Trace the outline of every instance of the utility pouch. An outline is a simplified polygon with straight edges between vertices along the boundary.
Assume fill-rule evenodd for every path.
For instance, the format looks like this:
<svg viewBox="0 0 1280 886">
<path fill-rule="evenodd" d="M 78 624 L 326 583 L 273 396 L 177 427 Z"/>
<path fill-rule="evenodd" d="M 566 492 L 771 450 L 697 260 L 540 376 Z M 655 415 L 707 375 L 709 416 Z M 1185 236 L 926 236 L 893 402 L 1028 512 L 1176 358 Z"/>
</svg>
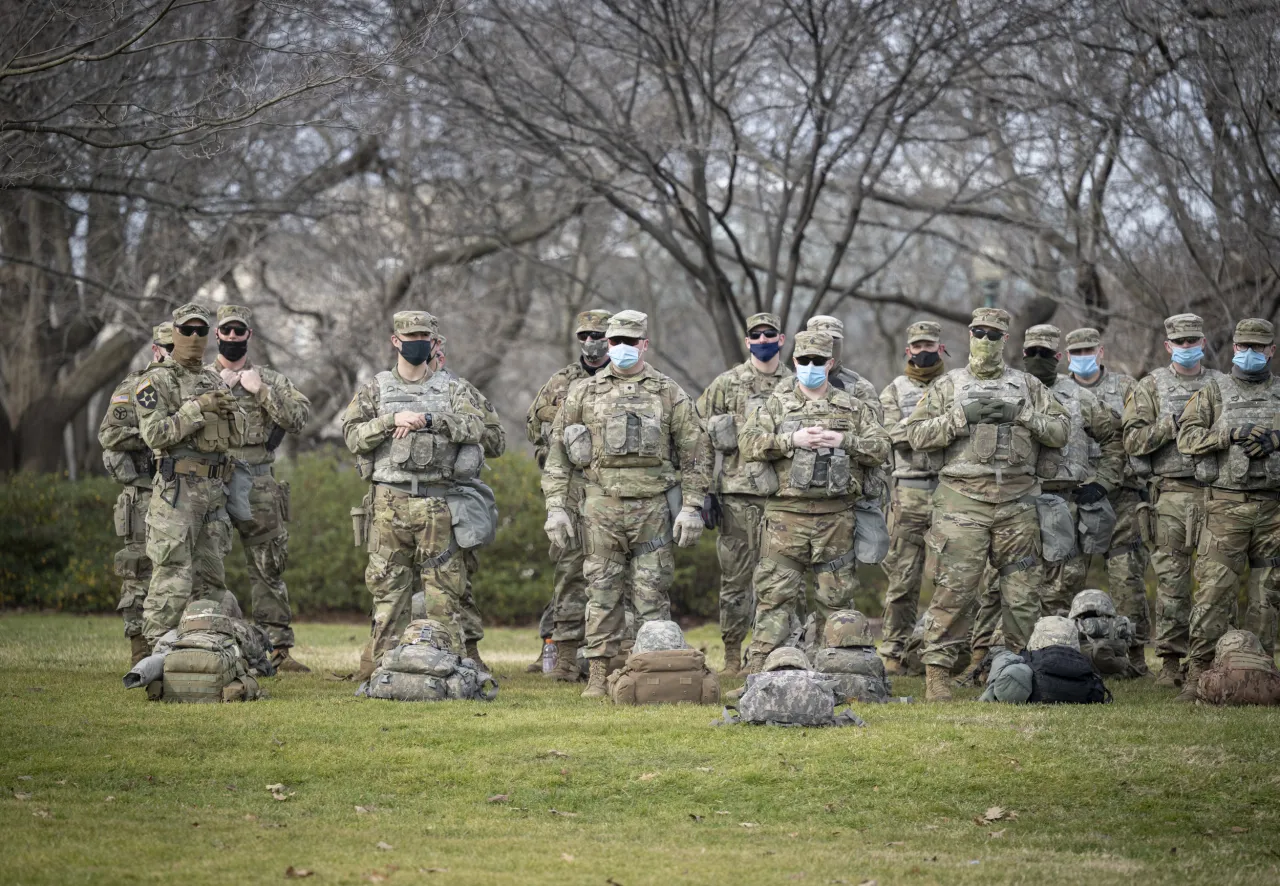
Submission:
<svg viewBox="0 0 1280 886">
<path fill-rule="evenodd" d="M 389 453 L 389 458 L 394 464 L 403 465 L 409 463 L 413 453 L 413 437 L 416 435 L 411 433 L 399 438 L 393 438 L 391 442 Z"/>
<path fill-rule="evenodd" d="M 713 446 L 718 451 L 724 453 L 730 453 L 737 450 L 737 436 L 736 417 L 730 413 L 711 416 L 707 423 L 707 430 Z"/>
<path fill-rule="evenodd" d="M 1234 484 L 1243 483 L 1249 475 L 1250 467 L 1250 460 L 1240 445 L 1232 444 L 1227 449 L 1225 461 L 1225 473 L 1227 481 Z"/>
<path fill-rule="evenodd" d="M 641 445 L 641 421 L 639 416 L 633 413 L 628 412 L 626 415 L 625 446 L 625 452 L 630 453 L 639 453 Z"/>
<path fill-rule="evenodd" d="M 114 572 L 118 577 L 136 580 L 139 576 L 139 570 L 142 554 L 135 550 L 122 549 L 116 553 L 114 560 Z"/>
<path fill-rule="evenodd" d="M 369 523 L 372 506 L 372 490 L 364 496 L 360 506 L 349 509 L 352 522 L 354 544 L 355 548 L 363 548 L 367 546 L 369 538 Z"/>
<path fill-rule="evenodd" d="M 1136 514 L 1141 538 L 1146 545 L 1153 546 L 1156 541 L 1156 528 L 1158 520 L 1154 504 L 1144 501 L 1138 504 Z"/>
<path fill-rule="evenodd" d="M 1217 460 L 1211 457 L 1199 457 L 1195 459 L 1195 479 L 1202 484 L 1212 484 L 1218 479 L 1219 471 Z"/>
<path fill-rule="evenodd" d="M 372 476 L 375 464 L 375 460 L 368 455 L 357 455 L 355 458 L 355 466 L 359 477 L 363 480 L 370 480 Z"/>
<path fill-rule="evenodd" d="M 1150 456 L 1135 456 L 1131 455 L 1127 457 L 1130 470 L 1137 477 L 1143 479 L 1149 478 L 1153 474 Z"/>
<path fill-rule="evenodd" d="M 119 483 L 126 484 L 134 482 L 139 476 L 133 454 L 129 452 L 113 451 L 103 451 L 103 462 L 110 476 Z"/>
<path fill-rule="evenodd" d="M 771 496 L 778 492 L 780 485 L 776 470 L 770 462 L 743 462 L 739 470 L 740 478 L 750 483 L 754 490 L 753 494 L 763 496 Z"/>
<path fill-rule="evenodd" d="M 795 449 L 789 475 L 789 485 L 800 490 L 808 489 L 812 482 L 814 477 L 817 458 L 817 453 L 810 449 Z"/>
<path fill-rule="evenodd" d="M 116 535 L 122 538 L 129 538 L 131 533 L 132 511 L 132 497 L 129 491 L 125 490 L 118 495 L 113 508 L 113 518 Z"/>
<path fill-rule="evenodd" d="M 589 428 L 582 424 L 573 424 L 565 427 L 563 434 L 563 441 L 568 459 L 576 467 L 585 468 L 590 466 L 592 458 L 592 437 Z"/>
<path fill-rule="evenodd" d="M 405 439 L 410 442 L 410 460 L 417 469 L 422 470 L 441 460 L 444 456 L 444 448 L 443 441 L 437 441 L 434 433 L 424 430 L 412 432 Z"/>
<path fill-rule="evenodd" d="M 827 464 L 827 484 L 828 490 L 832 496 L 839 496 L 849 493 L 851 486 L 851 465 L 848 453 L 840 449 L 832 451 Z"/>
<path fill-rule="evenodd" d="M 812 475 L 810 482 L 810 486 L 824 487 L 828 485 L 828 480 L 831 457 L 831 450 L 825 448 L 817 450 Z"/>
<path fill-rule="evenodd" d="M 1098 501 L 1085 504 L 1077 503 L 1080 551 L 1085 554 L 1104 554 L 1109 550 L 1117 521 L 1115 510 L 1108 499 L 1104 497 Z"/>
<path fill-rule="evenodd" d="M 984 463 L 990 462 L 994 457 L 998 448 L 998 442 L 999 426 L 991 424 L 978 424 L 971 427 L 971 444 L 975 457 L 980 461 Z"/>
<path fill-rule="evenodd" d="M 483 448 L 478 444 L 464 444 L 459 446 L 457 455 L 454 462 L 452 476 L 456 479 L 471 479 L 479 476 L 484 457 Z"/>
<path fill-rule="evenodd" d="M 241 522 L 251 520 L 253 515 L 250 499 L 250 494 L 253 484 L 253 476 L 242 463 L 236 462 L 233 467 L 231 479 L 228 485 L 226 508 L 229 515 L 235 520 Z"/>
<path fill-rule="evenodd" d="M 883 561 L 890 548 L 891 539 L 883 511 L 871 499 L 862 499 L 855 503 L 855 529 L 854 550 L 857 561 L 868 564 L 877 564 Z"/>
<path fill-rule="evenodd" d="M 273 423 L 272 428 L 265 442 L 265 447 L 268 452 L 272 452 L 277 449 L 283 440 L 286 434 L 285 430 L 280 426 Z"/>
<path fill-rule="evenodd" d="M 1077 552 L 1075 527 L 1067 502 L 1061 497 L 1050 494 L 1042 494 L 1035 497 L 1037 516 L 1039 521 L 1044 560 L 1050 563 L 1063 562 L 1076 556 Z"/>
<path fill-rule="evenodd" d="M 159 473 L 162 479 L 167 483 L 172 482 L 176 476 L 175 465 L 175 459 L 171 457 L 166 457 L 159 460 Z"/>
</svg>

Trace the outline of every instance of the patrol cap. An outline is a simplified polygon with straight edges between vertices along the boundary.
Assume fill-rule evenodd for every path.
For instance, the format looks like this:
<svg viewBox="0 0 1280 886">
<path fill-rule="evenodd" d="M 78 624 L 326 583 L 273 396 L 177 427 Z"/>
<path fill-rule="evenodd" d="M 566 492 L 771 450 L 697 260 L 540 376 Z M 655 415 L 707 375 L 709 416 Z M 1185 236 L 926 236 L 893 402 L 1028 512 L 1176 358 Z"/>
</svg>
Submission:
<svg viewBox="0 0 1280 886">
<path fill-rule="evenodd" d="M 438 334 L 438 322 L 435 316 L 425 311 L 401 311 L 393 314 L 393 330 L 395 334 L 419 333 Z"/>
<path fill-rule="evenodd" d="M 907 329 L 907 343 L 910 344 L 919 341 L 939 342 L 941 338 L 941 325 L 935 321 L 923 320 L 912 323 Z"/>
<path fill-rule="evenodd" d="M 600 309 L 594 309 L 581 312 L 577 315 L 576 322 L 575 335 L 584 332 L 605 332 L 611 315 L 611 311 Z"/>
<path fill-rule="evenodd" d="M 824 332 L 828 334 L 834 339 L 842 339 L 844 335 L 844 323 L 839 319 L 830 315 L 817 315 L 810 318 L 806 325 L 806 331 L 815 332 Z"/>
<path fill-rule="evenodd" d="M 1034 347 L 1046 347 L 1056 353 L 1061 350 L 1061 333 L 1058 327 L 1048 324 L 1038 324 L 1027 329 L 1024 341 L 1024 349 Z"/>
<path fill-rule="evenodd" d="M 767 312 L 751 314 L 747 319 L 746 324 L 746 330 L 748 333 L 758 327 L 768 327 L 781 332 L 782 326 L 780 319 L 776 314 Z"/>
<path fill-rule="evenodd" d="M 1101 346 L 1101 336 L 1097 329 L 1089 327 L 1084 327 L 1073 330 L 1067 334 L 1065 341 L 1068 351 L 1080 349 L 1096 348 Z"/>
<path fill-rule="evenodd" d="M 1074 649 L 1079 650 L 1079 640 L 1077 627 L 1074 622 L 1067 618 L 1060 616 L 1046 616 L 1039 619 L 1036 623 L 1027 648 L 1033 651 L 1051 646 L 1067 646 Z"/>
<path fill-rule="evenodd" d="M 833 337 L 826 332 L 807 330 L 796 334 L 794 356 L 819 356 L 831 358 L 833 353 Z"/>
<path fill-rule="evenodd" d="M 1007 333 L 1011 322 L 1011 317 L 1009 313 L 1001 308 L 989 307 L 980 307 L 973 310 L 970 326 L 980 326 L 991 327 Z"/>
<path fill-rule="evenodd" d="M 174 343 L 173 334 L 173 323 L 169 321 L 165 321 L 153 327 L 153 343 L 157 345 L 168 346 Z"/>
<path fill-rule="evenodd" d="M 1190 338 L 1204 338 L 1203 321 L 1201 317 L 1192 313 L 1184 313 L 1171 316 L 1165 319 L 1164 324 L 1167 339 Z"/>
<path fill-rule="evenodd" d="M 1264 650 L 1259 639 L 1254 633 L 1244 630 L 1230 630 L 1223 634 L 1218 641 L 1215 648 L 1215 657 L 1221 659 L 1230 652 L 1243 651 L 1265 656 Z"/>
<path fill-rule="evenodd" d="M 252 310 L 247 306 L 227 304 L 219 307 L 217 313 L 217 325 L 220 327 L 230 322 L 239 321 L 247 327 L 252 328 Z"/>
<path fill-rule="evenodd" d="M 632 310 L 625 310 L 612 315 L 609 319 L 606 331 L 606 337 L 619 337 L 643 339 L 648 338 L 647 329 L 648 316 L 644 313 Z"/>
<path fill-rule="evenodd" d="M 1273 324 L 1266 320 L 1258 318 L 1248 318 L 1239 321 L 1236 327 L 1233 339 L 1234 343 L 1272 345 L 1275 339 Z"/>
<path fill-rule="evenodd" d="M 784 646 L 776 648 L 770 652 L 762 666 L 762 673 L 791 668 L 802 670 L 810 670 L 810 664 L 807 658 L 801 650 L 795 647 Z"/>
<path fill-rule="evenodd" d="M 213 325 L 214 313 L 208 308 L 201 304 L 193 302 L 179 306 L 171 313 L 174 326 L 184 324 L 192 320 L 201 320 L 207 325 Z"/>
</svg>

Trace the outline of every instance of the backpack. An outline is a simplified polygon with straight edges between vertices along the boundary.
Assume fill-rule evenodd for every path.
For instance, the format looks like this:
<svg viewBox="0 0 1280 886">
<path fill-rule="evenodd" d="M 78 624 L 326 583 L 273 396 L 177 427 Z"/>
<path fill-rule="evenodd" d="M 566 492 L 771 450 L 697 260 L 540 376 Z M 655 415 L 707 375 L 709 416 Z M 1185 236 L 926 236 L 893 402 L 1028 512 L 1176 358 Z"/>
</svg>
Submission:
<svg viewBox="0 0 1280 886">
<path fill-rule="evenodd" d="M 885 671 L 883 662 L 871 647 L 824 647 L 814 654 L 813 669 L 835 684 L 834 688 L 838 701 L 851 702 L 879 703 L 887 700 L 891 694 L 891 687 Z"/>
<path fill-rule="evenodd" d="M 1080 636 L 1080 651 L 1090 659 L 1095 670 L 1103 676 L 1134 677 L 1139 676 L 1128 658 L 1129 641 L 1133 634 L 1126 617 L 1091 616 L 1075 619 Z"/>
<path fill-rule="evenodd" d="M 1235 650 L 1217 658 L 1209 669 L 1201 674 L 1197 683 L 1197 697 L 1208 704 L 1232 706 L 1252 705 L 1271 706 L 1280 705 L 1280 674 L 1276 671 L 1272 657 L 1245 650 Z"/>
<path fill-rule="evenodd" d="M 632 654 L 621 669 L 608 676 L 609 694 L 614 703 L 634 705 L 676 703 L 714 704 L 720 701 L 719 678 L 706 667 L 704 654 L 694 649 L 674 649 Z"/>
<path fill-rule="evenodd" d="M 161 697 L 165 702 L 188 703 L 207 703 L 256 700 L 261 694 L 257 681 L 249 672 L 248 666 L 234 637 L 212 630 L 199 630 L 185 633 L 181 630 L 172 650 L 164 659 Z"/>
<path fill-rule="evenodd" d="M 1100 677 L 1094 670 L 1089 658 L 1081 652 L 1066 646 L 1048 646 L 1024 653 L 1024 658 L 1031 667 L 1034 679 L 1030 702 L 1052 704 L 1056 703 L 1077 704 L 1108 703 L 1112 701 L 1112 696 Z"/>
<path fill-rule="evenodd" d="M 477 668 L 474 661 L 424 643 L 400 645 L 385 653 L 379 666 L 356 693 L 361 696 L 378 699 L 404 701 L 482 700 L 490 701 L 497 697 L 497 683 L 491 675 Z"/>
<path fill-rule="evenodd" d="M 743 723 L 758 725 L 801 726 L 864 726 L 865 722 L 848 710 L 835 714 L 836 700 L 832 682 L 811 671 L 789 670 L 777 670 L 748 676 L 744 692 L 737 704 L 736 713 L 727 708 L 719 725 Z"/>
</svg>

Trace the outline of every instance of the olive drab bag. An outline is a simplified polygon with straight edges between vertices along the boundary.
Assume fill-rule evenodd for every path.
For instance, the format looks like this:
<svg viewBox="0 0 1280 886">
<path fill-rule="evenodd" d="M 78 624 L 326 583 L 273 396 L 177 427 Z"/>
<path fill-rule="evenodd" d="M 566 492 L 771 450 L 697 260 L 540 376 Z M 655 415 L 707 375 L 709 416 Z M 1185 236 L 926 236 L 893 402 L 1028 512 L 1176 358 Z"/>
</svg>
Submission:
<svg viewBox="0 0 1280 886">
<path fill-rule="evenodd" d="M 460 657 L 454 651 L 456 639 L 445 625 L 431 619 L 416 619 L 406 628 L 400 645 L 385 653 L 378 667 L 357 692 L 357 696 L 396 701 L 491 700 L 497 697 L 498 686 L 491 674 L 478 668 L 474 660 Z"/>
<path fill-rule="evenodd" d="M 215 703 L 227 701 L 250 701 L 260 697 L 261 691 L 237 636 L 237 619 L 222 613 L 218 605 L 210 601 L 197 601 L 188 606 L 181 619 L 171 651 L 164 657 L 161 698 L 166 702 L 187 703 Z"/>
<path fill-rule="evenodd" d="M 676 703 L 715 704 L 720 700 L 719 678 L 706 666 L 704 654 L 694 649 L 669 649 L 632 654 L 621 669 L 608 675 L 608 693 L 615 704 L 638 705 Z"/>
<path fill-rule="evenodd" d="M 1040 530 L 1044 561 L 1050 563 L 1066 562 L 1077 555 L 1076 532 L 1073 519 L 1067 503 L 1064 499 L 1056 495 L 1046 493 L 1035 496 L 1035 501 Z"/>
<path fill-rule="evenodd" d="M 872 647 L 825 647 L 817 650 L 813 657 L 813 670 L 835 684 L 833 688 L 839 700 L 850 702 L 880 703 L 888 700 L 891 694 L 891 688 L 882 660 Z"/>
</svg>

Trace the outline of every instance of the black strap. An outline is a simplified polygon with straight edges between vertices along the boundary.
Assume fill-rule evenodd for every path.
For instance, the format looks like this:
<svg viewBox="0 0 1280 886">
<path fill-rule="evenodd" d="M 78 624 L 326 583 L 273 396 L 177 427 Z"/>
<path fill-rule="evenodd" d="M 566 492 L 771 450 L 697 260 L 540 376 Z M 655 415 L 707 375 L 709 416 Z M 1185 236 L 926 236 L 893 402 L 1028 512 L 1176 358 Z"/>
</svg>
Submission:
<svg viewBox="0 0 1280 886">
<path fill-rule="evenodd" d="M 670 544 L 672 540 L 672 534 L 669 528 L 665 533 L 646 542 L 640 544 L 630 550 L 627 555 L 627 560 L 631 561 L 643 555 L 654 552 Z"/>
<path fill-rule="evenodd" d="M 423 561 L 422 566 L 427 568 L 438 569 L 447 563 L 459 549 L 455 538 L 451 537 L 448 547 L 440 554 Z"/>
<path fill-rule="evenodd" d="M 1109 560 L 1114 557 L 1121 556 L 1139 551 L 1144 548 L 1144 544 L 1141 539 L 1137 540 L 1122 546 L 1109 549 L 1104 555 L 1104 559 Z"/>
<path fill-rule="evenodd" d="M 1250 567 L 1255 568 L 1267 568 L 1280 567 L 1280 556 L 1268 558 L 1250 558 L 1249 563 Z"/>
<path fill-rule="evenodd" d="M 850 550 L 844 554 L 830 561 L 824 562 L 812 566 L 813 572 L 818 574 L 837 571 L 855 562 L 856 555 L 854 550 Z"/>
<path fill-rule="evenodd" d="M 1033 567 L 1039 561 L 1034 555 L 1028 555 L 1017 560 L 998 569 L 998 574 L 1002 576 L 1007 576 Z"/>
</svg>

